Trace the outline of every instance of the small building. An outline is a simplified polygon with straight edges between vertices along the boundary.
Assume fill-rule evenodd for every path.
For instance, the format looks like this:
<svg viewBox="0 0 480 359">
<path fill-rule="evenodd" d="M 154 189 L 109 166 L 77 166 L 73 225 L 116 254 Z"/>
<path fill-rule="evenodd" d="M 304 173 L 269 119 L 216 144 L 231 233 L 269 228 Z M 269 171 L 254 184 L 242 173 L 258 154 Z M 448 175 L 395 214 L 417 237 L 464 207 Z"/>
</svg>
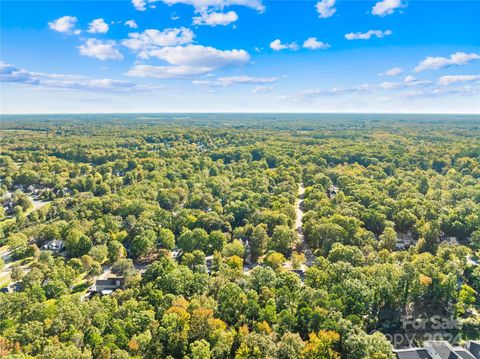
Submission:
<svg viewBox="0 0 480 359">
<path fill-rule="evenodd" d="M 339 192 L 338 188 L 335 186 L 333 185 L 328 188 L 327 187 L 326 193 L 329 198 L 330 199 L 334 199 Z"/>
<path fill-rule="evenodd" d="M 125 285 L 125 279 L 122 277 L 110 277 L 112 278 L 104 279 L 98 279 L 95 283 L 95 292 L 99 293 L 102 295 L 108 295 L 112 293 L 114 291 L 118 289 L 123 289 Z"/>
<path fill-rule="evenodd" d="M 59 240 L 54 240 L 50 241 L 43 246 L 42 249 L 47 250 L 49 250 L 55 252 L 59 252 L 64 249 L 64 245 L 63 241 Z"/>
</svg>

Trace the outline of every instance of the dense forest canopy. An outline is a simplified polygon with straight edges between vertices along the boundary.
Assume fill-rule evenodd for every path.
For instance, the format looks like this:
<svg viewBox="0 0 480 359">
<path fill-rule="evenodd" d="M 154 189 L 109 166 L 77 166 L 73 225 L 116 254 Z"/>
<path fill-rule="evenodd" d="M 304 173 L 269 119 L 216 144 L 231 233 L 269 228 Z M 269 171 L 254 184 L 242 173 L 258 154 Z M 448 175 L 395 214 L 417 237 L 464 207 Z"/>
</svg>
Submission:
<svg viewBox="0 0 480 359">
<path fill-rule="evenodd" d="M 479 289 L 480 285 L 480 118 L 476 116 L 380 115 L 298 115 L 222 114 L 2 116 L 0 134 L 0 287 L 13 289 L 0 294 L 0 355 L 12 358 L 286 358 L 394 358 L 388 334 L 402 332 L 402 317 L 453 317 L 458 325 L 444 331 L 455 335 L 459 342 L 480 337 Z M 110 276 L 124 279 L 124 286 L 106 295 L 85 296 L 91 285 Z M 414 341 L 420 345 L 423 339 L 419 332 Z"/>
</svg>

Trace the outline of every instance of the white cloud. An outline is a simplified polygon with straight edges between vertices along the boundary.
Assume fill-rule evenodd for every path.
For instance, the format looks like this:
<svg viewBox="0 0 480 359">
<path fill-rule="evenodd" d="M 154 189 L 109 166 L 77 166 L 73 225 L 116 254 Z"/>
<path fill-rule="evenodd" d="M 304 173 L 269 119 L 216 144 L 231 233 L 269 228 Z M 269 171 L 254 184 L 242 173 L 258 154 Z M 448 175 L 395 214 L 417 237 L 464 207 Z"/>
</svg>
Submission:
<svg viewBox="0 0 480 359">
<path fill-rule="evenodd" d="M 107 23 L 106 24 L 102 17 L 98 19 L 96 19 L 89 23 L 89 28 L 87 31 L 87 32 L 92 33 L 107 33 L 109 29 L 109 27 Z"/>
<path fill-rule="evenodd" d="M 15 66 L 0 62 L 0 82 L 23 84 L 35 86 L 48 89 L 63 89 L 80 90 L 90 92 L 112 92 L 119 93 L 144 92 L 150 89 L 147 87 L 143 87 L 131 82 L 105 78 L 99 79 L 76 75 L 53 74 L 33 72 L 15 67 Z"/>
<path fill-rule="evenodd" d="M 141 33 L 128 33 L 129 39 L 123 40 L 122 45 L 136 51 L 145 51 L 167 46 L 173 46 L 190 43 L 192 42 L 195 35 L 190 29 L 182 27 L 180 28 L 172 28 L 161 31 L 154 29 L 148 29 Z"/>
<path fill-rule="evenodd" d="M 272 87 L 264 86 L 256 86 L 250 91 L 254 94 L 268 93 L 272 91 L 273 89 Z"/>
<path fill-rule="evenodd" d="M 306 40 L 305 40 L 303 44 L 303 48 L 312 49 L 310 50 L 322 49 L 326 49 L 330 48 L 330 45 L 327 43 L 322 42 L 318 41 L 316 37 L 311 37 Z"/>
<path fill-rule="evenodd" d="M 272 49 L 275 51 L 279 51 L 284 49 L 297 50 L 298 50 L 298 46 L 295 42 L 289 43 L 282 43 L 280 39 L 277 39 L 273 41 L 269 45 L 271 49 Z"/>
<path fill-rule="evenodd" d="M 367 83 L 349 87 L 335 87 L 328 89 L 310 89 L 297 92 L 289 95 L 281 96 L 281 100 L 296 102 L 303 102 L 309 99 L 320 97 L 335 96 L 351 93 L 358 94 L 364 94 L 368 93 L 379 94 L 386 92 L 393 91 L 397 93 L 411 89 L 427 89 L 431 92 L 433 92 L 432 86 L 433 82 L 418 79 L 412 76 L 407 76 L 401 81 L 395 82 L 387 81 L 379 83 Z"/>
<path fill-rule="evenodd" d="M 29 72 L 23 69 L 20 69 L 12 65 L 6 63 L 0 60 L 0 78 L 1 82 L 19 83 L 36 84 L 39 82 L 38 78 L 34 76 Z"/>
<path fill-rule="evenodd" d="M 391 35 L 393 31 L 389 30 L 382 31 L 380 30 L 370 30 L 364 33 L 359 32 L 355 33 L 349 33 L 344 36 L 348 40 L 368 40 L 373 36 L 380 38 Z"/>
<path fill-rule="evenodd" d="M 316 9 L 318 13 L 320 18 L 327 18 L 332 16 L 335 14 L 336 10 L 335 6 L 336 0 L 320 0 L 322 1 L 318 1 L 316 5 Z"/>
<path fill-rule="evenodd" d="M 374 84 L 368 85 L 372 90 L 377 89 L 389 90 L 400 89 L 423 86 L 427 86 L 432 84 L 432 82 L 415 78 L 414 76 L 408 75 L 402 81 L 394 82 L 383 82 L 377 85 Z"/>
<path fill-rule="evenodd" d="M 447 67 L 454 66 L 458 66 L 467 64 L 472 61 L 480 59 L 480 55 L 475 53 L 468 54 L 463 52 L 459 52 L 452 54 L 449 58 L 439 57 L 428 57 L 421 61 L 415 68 L 415 72 L 420 72 L 426 70 L 436 70 Z"/>
<path fill-rule="evenodd" d="M 443 76 L 439 78 L 438 83 L 445 86 L 453 84 L 463 83 L 467 83 L 480 81 L 480 75 L 450 75 L 446 76 Z"/>
<path fill-rule="evenodd" d="M 146 10 L 146 6 L 147 2 L 146 0 L 132 0 L 132 3 L 136 10 L 140 11 L 144 11 Z"/>
<path fill-rule="evenodd" d="M 213 69 L 210 67 L 178 66 L 164 66 L 142 65 L 135 65 L 125 74 L 132 77 L 153 78 L 172 78 L 192 76 L 206 74 Z"/>
<path fill-rule="evenodd" d="M 127 21 L 123 24 L 126 26 L 130 28 L 134 29 L 138 28 L 138 26 L 135 20 L 132 19 Z"/>
<path fill-rule="evenodd" d="M 418 79 L 411 75 L 409 75 L 404 78 L 404 82 L 409 83 L 414 83 L 412 82 L 418 81 Z"/>
<path fill-rule="evenodd" d="M 385 16 L 390 15 L 394 13 L 396 9 L 403 8 L 407 6 L 402 0 L 383 0 L 378 2 L 373 6 L 371 14 L 379 16 Z"/>
<path fill-rule="evenodd" d="M 207 13 L 203 13 L 198 16 L 193 18 L 193 24 L 198 25 L 202 25 L 215 26 L 220 25 L 225 26 L 238 20 L 238 16 L 236 12 L 230 11 L 226 13 L 218 12 Z"/>
<path fill-rule="evenodd" d="M 402 87 L 403 87 L 403 85 L 402 83 L 390 82 L 383 82 L 378 85 L 380 89 L 389 90 L 396 89 Z"/>
<path fill-rule="evenodd" d="M 195 85 L 205 87 L 228 87 L 233 85 L 242 84 L 251 85 L 266 84 L 275 82 L 279 79 L 275 77 L 262 77 L 240 76 L 232 76 L 228 77 L 221 77 L 211 81 L 209 80 L 196 80 L 191 82 Z"/>
<path fill-rule="evenodd" d="M 166 62 L 171 66 L 136 65 L 127 72 L 127 75 L 132 76 L 144 77 L 167 78 L 200 75 L 206 74 L 217 69 L 242 65 L 248 63 L 250 56 L 245 50 L 239 50 L 235 49 L 222 51 L 211 47 L 207 47 L 200 45 L 189 45 L 185 46 L 167 47 L 146 51 L 142 54 L 146 57 L 154 57 Z"/>
<path fill-rule="evenodd" d="M 72 16 L 64 16 L 48 23 L 49 27 L 53 30 L 59 32 L 67 34 L 73 34 L 78 35 L 82 31 L 78 30 L 74 30 L 78 20 L 76 17 Z"/>
<path fill-rule="evenodd" d="M 86 40 L 84 45 L 79 46 L 80 54 L 85 56 L 94 57 L 103 61 L 104 60 L 112 59 L 113 60 L 119 60 L 123 58 L 122 54 L 115 48 L 115 41 L 103 41 L 92 38 Z"/>
<path fill-rule="evenodd" d="M 177 4 L 183 4 L 193 6 L 197 12 L 204 12 L 212 10 L 222 10 L 226 7 L 231 6 L 243 6 L 252 8 L 262 13 L 265 9 L 265 6 L 263 5 L 261 0 L 132 0 L 132 3 L 137 10 L 142 11 L 146 10 L 148 4 L 151 4 L 160 1 L 170 6 Z"/>
<path fill-rule="evenodd" d="M 165 47 L 161 49 L 150 51 L 149 56 L 156 57 L 173 65 L 182 66 L 210 67 L 215 68 L 234 66 L 247 63 L 250 59 L 249 54 L 244 50 L 219 50 L 212 47 L 207 47 L 200 45 L 186 45 L 188 46 Z"/>
<path fill-rule="evenodd" d="M 391 68 L 382 73 L 378 74 L 381 76 L 387 76 L 391 77 L 393 76 L 397 76 L 403 73 L 403 69 L 400 67 L 395 67 Z"/>
</svg>

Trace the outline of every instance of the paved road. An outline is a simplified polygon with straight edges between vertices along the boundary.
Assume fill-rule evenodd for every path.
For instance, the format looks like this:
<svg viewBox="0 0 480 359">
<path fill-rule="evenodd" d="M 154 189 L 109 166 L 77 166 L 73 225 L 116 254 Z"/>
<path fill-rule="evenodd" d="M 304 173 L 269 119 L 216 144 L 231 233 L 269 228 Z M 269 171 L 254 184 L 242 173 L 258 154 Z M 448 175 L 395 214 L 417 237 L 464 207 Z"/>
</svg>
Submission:
<svg viewBox="0 0 480 359">
<path fill-rule="evenodd" d="M 12 268 L 15 262 L 12 258 L 10 249 L 6 246 L 0 248 L 0 258 L 3 260 L 4 264 L 3 268 L 0 268 L 0 286 L 3 286 L 11 281 L 10 274 L 12 272 Z M 30 270 L 29 266 L 30 264 L 29 262 L 20 266 L 23 270 L 24 274 L 28 273 Z"/>
<path fill-rule="evenodd" d="M 304 209 L 303 204 L 305 188 L 303 183 L 299 184 L 298 197 L 296 203 L 296 215 L 295 228 L 298 233 L 300 241 L 299 245 L 297 247 L 299 251 L 304 253 L 306 259 L 305 266 L 310 266 L 314 263 L 315 258 L 313 254 L 305 240 L 303 232 L 303 224 L 302 220 L 303 220 Z"/>
</svg>

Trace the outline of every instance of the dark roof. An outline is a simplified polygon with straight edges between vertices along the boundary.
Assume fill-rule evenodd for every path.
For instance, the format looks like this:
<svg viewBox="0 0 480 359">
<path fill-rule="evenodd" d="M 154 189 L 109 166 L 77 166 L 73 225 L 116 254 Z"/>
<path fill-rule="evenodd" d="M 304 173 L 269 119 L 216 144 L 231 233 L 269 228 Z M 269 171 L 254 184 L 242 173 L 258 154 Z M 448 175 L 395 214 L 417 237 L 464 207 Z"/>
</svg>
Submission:
<svg viewBox="0 0 480 359">
<path fill-rule="evenodd" d="M 431 359 L 431 358 L 426 349 L 418 348 L 413 348 L 409 349 L 405 349 L 397 350 L 395 352 L 397 358 L 400 359 Z"/>
<path fill-rule="evenodd" d="M 467 347 L 474 356 L 475 358 L 480 359 L 480 341 L 470 341 L 468 342 L 467 343 Z"/>
<path fill-rule="evenodd" d="M 124 278 L 120 277 L 118 278 L 112 278 L 104 279 L 100 279 L 96 281 L 96 285 L 113 285 L 113 286 L 117 285 L 117 281 L 119 280 L 121 285 L 123 284 Z"/>
<path fill-rule="evenodd" d="M 441 359 L 458 359 L 459 357 L 453 350 L 453 348 L 447 342 L 441 341 L 432 341 L 428 342 L 427 347 L 429 347 L 433 349 Z"/>
<path fill-rule="evenodd" d="M 465 359 L 475 359 L 475 355 L 474 357 L 470 352 L 463 348 L 459 347 L 455 347 L 454 350 L 454 351 L 460 358 Z"/>
</svg>

